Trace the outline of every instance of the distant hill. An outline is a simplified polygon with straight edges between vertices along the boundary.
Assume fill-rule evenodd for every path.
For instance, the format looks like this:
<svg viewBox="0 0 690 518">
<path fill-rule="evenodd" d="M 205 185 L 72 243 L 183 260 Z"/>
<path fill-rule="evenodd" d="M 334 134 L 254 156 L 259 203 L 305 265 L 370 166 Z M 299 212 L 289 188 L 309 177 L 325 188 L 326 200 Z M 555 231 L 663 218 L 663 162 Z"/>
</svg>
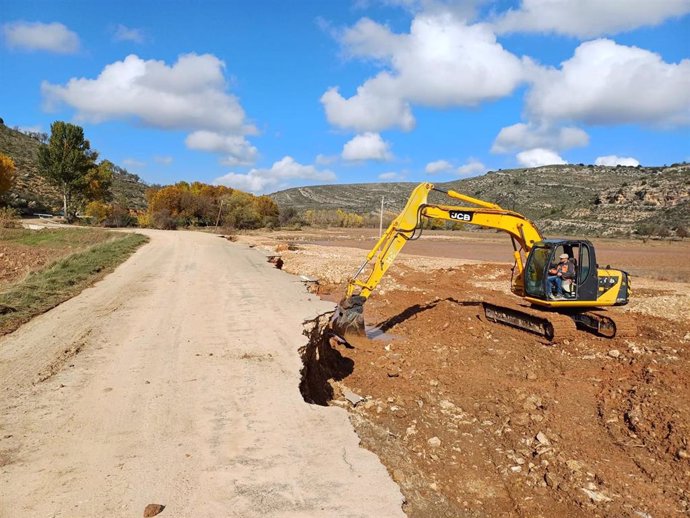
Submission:
<svg viewBox="0 0 690 518">
<path fill-rule="evenodd" d="M 17 172 L 17 182 L 11 191 L 5 196 L 10 205 L 24 212 L 51 212 L 60 210 L 62 203 L 60 193 L 41 176 L 38 171 L 38 150 L 41 144 L 41 134 L 28 135 L 0 123 L 0 153 L 10 156 L 14 160 Z M 145 191 L 149 187 L 136 175 L 130 173 L 125 169 L 116 166 L 113 178 L 113 199 L 128 208 L 139 209 L 146 209 Z"/>
<path fill-rule="evenodd" d="M 690 164 L 677 164 L 670 167 L 644 167 L 561 165 L 524 169 L 494 171 L 478 177 L 436 184 L 440 189 L 451 189 L 498 204 L 505 208 L 520 212 L 536 222 L 547 233 L 590 235 L 625 235 L 633 232 L 657 234 L 672 233 L 681 228 L 679 235 L 690 229 Z M 366 184 L 332 185 L 292 188 L 272 194 L 272 198 L 282 207 L 291 207 L 299 211 L 310 209 L 342 209 L 363 214 L 378 211 L 384 195 L 386 210 L 400 212 L 416 183 L 373 183 Z M 452 199 L 432 192 L 431 202 L 454 204 Z"/>
</svg>

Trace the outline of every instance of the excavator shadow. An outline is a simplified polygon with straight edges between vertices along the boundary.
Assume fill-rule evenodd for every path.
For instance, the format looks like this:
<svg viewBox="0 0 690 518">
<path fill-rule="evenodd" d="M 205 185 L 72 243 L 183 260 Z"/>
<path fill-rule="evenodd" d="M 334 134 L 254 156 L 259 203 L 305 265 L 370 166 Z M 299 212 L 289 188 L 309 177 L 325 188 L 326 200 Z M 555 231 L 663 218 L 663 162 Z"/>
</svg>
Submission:
<svg viewBox="0 0 690 518">
<path fill-rule="evenodd" d="M 441 303 L 447 302 L 461 306 L 480 307 L 482 303 L 481 301 L 461 301 L 452 297 L 448 297 L 443 299 L 436 299 L 431 302 L 424 304 L 417 304 L 409 307 L 397 314 L 376 325 L 375 328 L 380 330 L 383 333 L 385 333 L 401 323 L 421 313 L 434 308 Z"/>
</svg>

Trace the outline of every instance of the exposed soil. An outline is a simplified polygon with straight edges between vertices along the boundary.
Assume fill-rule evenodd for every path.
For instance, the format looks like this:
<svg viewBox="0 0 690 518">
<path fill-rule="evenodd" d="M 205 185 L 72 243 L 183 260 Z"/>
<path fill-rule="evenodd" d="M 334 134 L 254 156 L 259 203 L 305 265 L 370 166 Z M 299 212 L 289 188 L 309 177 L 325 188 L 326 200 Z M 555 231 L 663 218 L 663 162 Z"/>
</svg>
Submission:
<svg viewBox="0 0 690 518">
<path fill-rule="evenodd" d="M 58 251 L 51 249 L 41 249 L 27 245 L 15 244 L 0 244 L 0 287 L 21 279 L 29 273 L 40 269 L 53 262 L 62 255 Z"/>
<path fill-rule="evenodd" d="M 367 323 L 378 328 L 379 338 L 354 340 L 352 349 L 334 339 L 319 341 L 317 332 L 305 352 L 307 361 L 302 391 L 311 402 L 347 407 L 364 446 L 377 454 L 407 497 L 406 512 L 410 517 L 581 516 L 670 517 L 690 514 L 690 285 L 660 281 L 671 263 L 684 271 L 678 254 L 687 253 L 687 243 L 650 243 L 649 253 L 638 250 L 642 243 L 608 242 L 596 249 L 615 267 L 650 272 L 649 277 L 633 277 L 633 299 L 628 307 L 609 310 L 641 316 L 635 337 L 606 339 L 582 333 L 575 339 L 552 347 L 536 336 L 480 320 L 478 301 L 514 302 L 509 292 L 510 266 L 506 264 L 480 264 L 460 257 L 442 258 L 402 255 L 365 306 Z M 337 301 L 343 294 L 345 281 L 365 258 L 361 250 L 339 247 L 337 242 L 326 245 L 298 244 L 295 250 L 282 249 L 283 269 L 304 275 L 322 297 Z M 249 242 L 275 253 L 275 240 L 264 237 L 245 237 Z M 478 255 L 485 242 L 463 238 L 461 243 Z M 443 239 L 425 245 L 429 256 Z"/>
</svg>

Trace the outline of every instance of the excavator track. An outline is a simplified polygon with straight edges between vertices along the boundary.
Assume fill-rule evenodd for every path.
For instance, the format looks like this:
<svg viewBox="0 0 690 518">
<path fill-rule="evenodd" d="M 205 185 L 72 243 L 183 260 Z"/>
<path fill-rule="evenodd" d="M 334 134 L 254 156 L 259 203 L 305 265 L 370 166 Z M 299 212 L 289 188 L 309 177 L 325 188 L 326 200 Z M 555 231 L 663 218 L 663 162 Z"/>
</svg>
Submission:
<svg viewBox="0 0 690 518">
<path fill-rule="evenodd" d="M 577 328 L 573 319 L 568 316 L 556 313 L 537 310 L 529 306 L 521 304 L 510 304 L 496 305 L 491 303 L 483 302 L 484 314 L 487 320 L 523 330 L 540 336 L 551 342 L 561 342 L 565 340 L 572 339 L 577 336 Z"/>
<path fill-rule="evenodd" d="M 607 338 L 636 336 L 637 331 L 637 326 L 635 320 L 629 316 L 617 313 L 614 320 L 610 313 L 604 310 L 599 310 L 595 311 L 586 311 L 570 314 L 571 317 L 579 328 L 600 336 Z"/>
</svg>

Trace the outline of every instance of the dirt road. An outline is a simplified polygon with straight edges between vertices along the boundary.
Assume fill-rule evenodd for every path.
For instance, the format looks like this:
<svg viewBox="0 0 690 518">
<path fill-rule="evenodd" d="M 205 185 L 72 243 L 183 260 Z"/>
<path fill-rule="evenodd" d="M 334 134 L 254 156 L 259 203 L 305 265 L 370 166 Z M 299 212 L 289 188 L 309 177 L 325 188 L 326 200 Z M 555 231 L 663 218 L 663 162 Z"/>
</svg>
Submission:
<svg viewBox="0 0 690 518">
<path fill-rule="evenodd" d="M 306 341 L 301 334 L 302 320 L 332 307 L 308 294 L 297 279 L 270 267 L 261 253 L 210 235 L 187 232 L 151 232 L 152 241 L 101 283 L 0 340 L 0 516 L 64 517 L 141 516 L 147 503 L 165 504 L 162 516 L 283 516 L 402 516 L 400 492 L 374 454 L 360 448 L 345 411 L 305 404 L 298 389 L 301 363 L 296 349 Z"/>
</svg>

